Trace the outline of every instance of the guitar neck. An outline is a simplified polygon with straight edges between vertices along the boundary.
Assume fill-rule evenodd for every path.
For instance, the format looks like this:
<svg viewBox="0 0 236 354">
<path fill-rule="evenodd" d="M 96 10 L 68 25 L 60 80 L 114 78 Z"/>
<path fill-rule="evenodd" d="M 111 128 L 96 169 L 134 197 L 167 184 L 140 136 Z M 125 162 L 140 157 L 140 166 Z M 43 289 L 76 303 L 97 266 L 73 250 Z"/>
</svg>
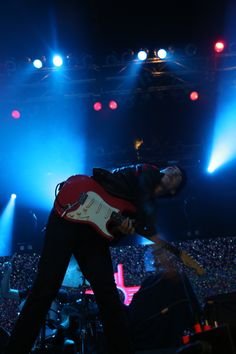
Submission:
<svg viewBox="0 0 236 354">
<path fill-rule="evenodd" d="M 146 235 L 142 235 L 153 242 L 158 246 L 165 249 L 176 256 L 177 257 L 187 266 L 194 269 L 198 275 L 203 275 L 204 273 L 204 269 L 190 256 L 185 252 L 166 241 L 160 238 L 156 235 L 150 237 Z M 112 217 L 113 221 L 117 223 L 117 224 L 121 224 L 122 222 L 125 218 L 122 214 L 118 213 L 113 213 Z"/>
<path fill-rule="evenodd" d="M 167 250 L 171 253 L 178 257 L 182 256 L 181 255 L 181 250 L 180 250 L 176 247 L 172 245 L 168 242 L 158 237 L 158 239 L 155 239 L 147 237 L 148 238 L 152 240 L 154 242 Z M 112 215 L 112 220 L 118 224 L 121 224 L 125 219 L 125 218 L 122 214 L 113 212 Z M 145 235 L 144 237 L 146 237 Z"/>
<path fill-rule="evenodd" d="M 153 241 L 158 245 L 159 245 L 164 248 L 171 253 L 178 257 L 182 256 L 181 255 L 181 250 L 176 247 L 172 245 L 168 242 L 162 239 L 158 238 L 157 241 Z"/>
</svg>

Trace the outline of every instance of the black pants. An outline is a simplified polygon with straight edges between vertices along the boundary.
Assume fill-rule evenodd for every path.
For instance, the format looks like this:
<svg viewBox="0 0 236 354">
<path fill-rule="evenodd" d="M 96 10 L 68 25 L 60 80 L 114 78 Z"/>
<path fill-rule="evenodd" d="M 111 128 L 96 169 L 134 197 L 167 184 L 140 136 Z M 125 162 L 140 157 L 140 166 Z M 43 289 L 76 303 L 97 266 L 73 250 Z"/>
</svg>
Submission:
<svg viewBox="0 0 236 354">
<path fill-rule="evenodd" d="M 28 354 L 33 345 L 52 302 L 56 296 L 63 280 L 72 254 L 74 255 L 83 274 L 93 289 L 96 301 L 99 308 L 105 337 L 109 354 L 129 354 L 133 353 L 130 342 L 128 330 L 128 321 L 114 280 L 112 264 L 108 241 L 101 236 L 89 225 L 69 222 L 60 218 L 53 211 L 49 218 L 46 231 L 45 241 L 39 263 L 38 273 L 31 292 L 21 312 L 13 330 L 5 352 L 7 354 Z"/>
</svg>

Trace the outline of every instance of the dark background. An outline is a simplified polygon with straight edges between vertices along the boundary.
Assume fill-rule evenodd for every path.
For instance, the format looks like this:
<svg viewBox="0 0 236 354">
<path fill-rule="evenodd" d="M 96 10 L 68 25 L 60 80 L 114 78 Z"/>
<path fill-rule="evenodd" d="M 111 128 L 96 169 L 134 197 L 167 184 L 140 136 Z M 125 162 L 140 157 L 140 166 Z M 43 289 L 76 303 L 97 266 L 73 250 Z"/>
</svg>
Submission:
<svg viewBox="0 0 236 354">
<path fill-rule="evenodd" d="M 91 0 L 85 2 L 72 0 L 62 1 L 43 1 L 39 2 L 27 0 L 21 1 L 1 2 L 0 9 L 1 56 L 20 56 L 18 57 L 43 54 L 56 46 L 70 52 L 76 50 L 93 52 L 98 56 L 103 51 L 133 49 L 155 45 L 161 46 L 166 44 L 175 46 L 181 44 L 195 43 L 202 48 L 208 49 L 216 38 L 224 35 L 227 30 L 226 26 L 230 20 L 229 13 L 233 18 L 233 1 L 216 2 L 212 0 L 204 1 L 157 1 L 151 0 L 145 3 L 131 0 L 110 2 L 106 0 L 99 1 Z"/>
</svg>

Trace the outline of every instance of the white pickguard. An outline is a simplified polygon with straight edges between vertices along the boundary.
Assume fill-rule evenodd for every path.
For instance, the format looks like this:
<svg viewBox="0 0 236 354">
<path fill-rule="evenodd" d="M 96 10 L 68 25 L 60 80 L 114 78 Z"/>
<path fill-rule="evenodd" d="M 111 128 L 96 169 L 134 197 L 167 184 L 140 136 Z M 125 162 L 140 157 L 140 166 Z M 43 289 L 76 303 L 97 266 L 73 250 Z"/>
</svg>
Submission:
<svg viewBox="0 0 236 354">
<path fill-rule="evenodd" d="M 80 221 L 89 222 L 96 224 L 99 229 L 108 237 L 113 238 L 113 236 L 107 229 L 106 225 L 111 216 L 112 212 L 119 212 L 119 209 L 112 207 L 108 204 L 95 192 L 90 191 L 86 193 L 88 196 L 84 204 L 79 206 L 78 208 L 71 212 L 66 213 L 66 216 L 71 219 Z"/>
</svg>

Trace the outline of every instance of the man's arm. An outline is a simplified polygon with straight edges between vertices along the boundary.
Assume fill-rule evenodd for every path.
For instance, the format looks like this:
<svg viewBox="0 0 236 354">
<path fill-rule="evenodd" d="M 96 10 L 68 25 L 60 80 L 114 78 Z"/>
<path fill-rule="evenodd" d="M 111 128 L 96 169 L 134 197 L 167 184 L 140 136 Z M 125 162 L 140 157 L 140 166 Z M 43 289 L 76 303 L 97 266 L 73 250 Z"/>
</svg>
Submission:
<svg viewBox="0 0 236 354">
<path fill-rule="evenodd" d="M 153 234 L 145 233 L 145 231 L 140 235 L 151 241 L 155 244 L 157 245 L 157 252 L 160 252 L 160 248 L 166 249 L 168 251 L 173 254 L 177 257 L 180 258 L 184 265 L 190 268 L 193 268 L 198 275 L 202 275 L 206 272 L 205 271 L 201 265 L 195 260 L 185 251 L 178 248 L 174 246 L 168 242 L 164 240 L 159 237 L 159 234 Z M 131 218 L 127 218 L 122 222 L 123 223 L 119 226 L 115 228 L 122 234 L 126 234 L 126 235 L 135 233 L 134 220 L 130 219 Z"/>
<path fill-rule="evenodd" d="M 194 259 L 185 251 L 178 248 L 174 246 L 168 242 L 160 238 L 158 234 L 157 234 L 149 236 L 150 235 L 140 235 L 148 239 L 157 245 L 156 253 L 160 252 L 160 248 L 164 248 L 165 249 L 179 258 L 180 258 L 184 265 L 190 268 L 194 269 L 198 276 L 199 275 L 203 275 L 205 272 L 204 268 Z M 153 253 L 155 254 L 155 250 Z"/>
</svg>

